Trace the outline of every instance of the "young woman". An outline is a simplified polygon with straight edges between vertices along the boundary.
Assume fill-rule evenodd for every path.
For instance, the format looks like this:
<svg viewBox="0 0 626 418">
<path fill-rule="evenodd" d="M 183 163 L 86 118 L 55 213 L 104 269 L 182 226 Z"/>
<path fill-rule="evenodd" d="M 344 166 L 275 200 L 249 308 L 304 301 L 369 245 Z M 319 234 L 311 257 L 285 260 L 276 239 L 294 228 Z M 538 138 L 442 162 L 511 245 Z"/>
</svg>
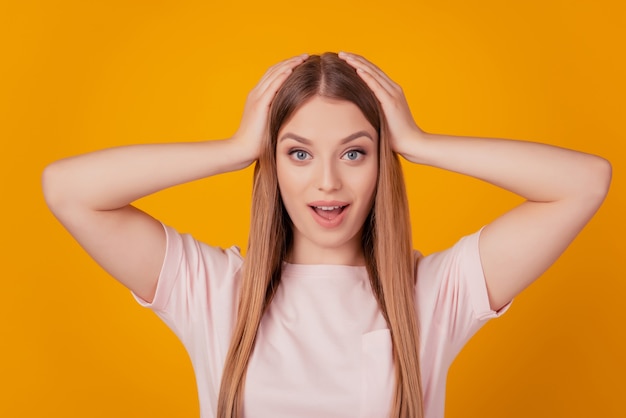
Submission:
<svg viewBox="0 0 626 418">
<path fill-rule="evenodd" d="M 45 169 L 42 186 L 51 211 L 94 259 L 115 278 L 130 289 L 141 304 L 154 310 L 177 334 L 189 352 L 197 378 L 202 417 L 442 417 L 447 369 L 463 345 L 487 320 L 501 314 L 515 296 L 543 273 L 560 255 L 597 210 L 609 190 L 611 165 L 601 157 L 541 144 L 518 141 L 444 136 L 425 133 L 415 124 L 401 88 L 370 62 L 355 54 L 329 54 L 293 57 L 270 68 L 248 97 L 240 127 L 231 138 L 219 141 L 129 146 L 99 151 L 55 162 Z M 412 250 L 408 206 L 398 154 L 408 160 L 476 177 L 521 195 L 526 201 L 449 249 L 426 257 Z M 130 204 L 138 198 L 168 187 L 220 173 L 241 169 L 256 161 L 249 245 L 245 261 L 235 246 L 225 250 L 206 245 L 159 222 Z"/>
</svg>

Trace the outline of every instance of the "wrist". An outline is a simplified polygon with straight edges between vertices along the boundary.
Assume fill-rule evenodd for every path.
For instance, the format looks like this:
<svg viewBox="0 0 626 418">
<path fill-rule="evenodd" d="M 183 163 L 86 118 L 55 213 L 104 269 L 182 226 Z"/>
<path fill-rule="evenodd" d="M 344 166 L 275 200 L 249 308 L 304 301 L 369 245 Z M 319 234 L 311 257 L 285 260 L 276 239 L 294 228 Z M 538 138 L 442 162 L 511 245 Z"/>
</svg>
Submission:
<svg viewBox="0 0 626 418">
<path fill-rule="evenodd" d="M 409 134 L 403 136 L 403 140 L 398 142 L 396 146 L 394 147 L 396 152 L 404 157 L 408 161 L 419 164 L 425 164 L 428 148 L 432 140 L 430 135 L 418 128 Z"/>
<path fill-rule="evenodd" d="M 233 165 L 235 170 L 246 168 L 258 159 L 259 151 L 244 139 L 236 135 L 232 137 L 222 141 L 228 159 Z"/>
</svg>

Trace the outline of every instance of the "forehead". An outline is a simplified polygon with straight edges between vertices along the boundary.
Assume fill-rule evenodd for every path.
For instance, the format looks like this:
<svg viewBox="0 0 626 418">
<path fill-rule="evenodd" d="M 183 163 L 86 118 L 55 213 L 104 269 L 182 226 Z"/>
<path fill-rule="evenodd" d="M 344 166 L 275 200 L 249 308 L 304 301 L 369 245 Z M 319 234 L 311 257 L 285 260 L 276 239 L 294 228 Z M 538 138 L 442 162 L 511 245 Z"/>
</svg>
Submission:
<svg viewBox="0 0 626 418">
<path fill-rule="evenodd" d="M 377 138 L 376 130 L 368 121 L 360 109 L 352 102 L 324 97 L 316 95 L 299 107 L 279 131 L 279 138 L 283 132 L 290 132 L 311 140 L 327 138 L 332 139 L 339 139 L 344 138 L 358 131 L 365 131 L 370 133 L 373 139 Z"/>
</svg>

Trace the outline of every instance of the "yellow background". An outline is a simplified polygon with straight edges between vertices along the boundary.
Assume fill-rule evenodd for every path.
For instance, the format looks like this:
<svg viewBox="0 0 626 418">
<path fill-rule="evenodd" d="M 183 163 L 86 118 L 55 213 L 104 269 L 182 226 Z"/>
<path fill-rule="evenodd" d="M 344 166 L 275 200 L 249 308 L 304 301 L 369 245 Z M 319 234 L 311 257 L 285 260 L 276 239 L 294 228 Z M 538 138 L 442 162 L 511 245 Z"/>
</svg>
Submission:
<svg viewBox="0 0 626 418">
<path fill-rule="evenodd" d="M 197 397 L 192 367 L 180 342 L 153 313 L 136 305 L 129 292 L 93 263 L 45 208 L 40 188 L 40 173 L 46 164 L 62 157 L 124 144 L 228 138 L 238 125 L 246 94 L 270 65 L 293 54 L 346 50 L 366 55 L 403 86 L 418 124 L 429 132 L 533 140 L 607 156 L 615 168 L 612 189 L 604 206 L 563 256 L 539 281 L 517 298 L 511 310 L 477 334 L 451 367 L 447 395 L 447 417 L 623 417 L 626 372 L 624 250 L 626 204 L 624 127 L 626 12 L 623 1 L 503 1 L 487 0 L 371 1 L 367 0 L 299 2 L 291 1 L 61 1 L 1 1 L 0 6 L 0 137 L 2 141 L 2 285 L 0 353 L 0 417 L 197 417 Z M 520 201 L 509 193 L 462 176 L 406 164 L 415 246 L 426 253 L 445 248 Z M 247 245 L 251 169 L 170 189 L 138 203 L 161 220 L 214 245 Z"/>
</svg>

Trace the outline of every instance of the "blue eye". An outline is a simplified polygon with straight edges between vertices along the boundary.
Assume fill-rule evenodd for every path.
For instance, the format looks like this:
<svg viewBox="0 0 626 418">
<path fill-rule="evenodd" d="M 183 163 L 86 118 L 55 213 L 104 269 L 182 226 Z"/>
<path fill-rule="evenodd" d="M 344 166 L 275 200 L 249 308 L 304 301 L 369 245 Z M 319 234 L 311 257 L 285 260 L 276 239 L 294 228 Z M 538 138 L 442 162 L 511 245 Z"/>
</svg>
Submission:
<svg viewBox="0 0 626 418">
<path fill-rule="evenodd" d="M 356 161 L 360 159 L 365 154 L 363 151 L 359 150 L 352 150 L 345 153 L 344 156 L 347 160 L 354 161 Z"/>
<path fill-rule="evenodd" d="M 303 161 L 309 159 L 310 155 L 308 152 L 301 150 L 294 150 L 289 153 L 289 154 L 298 161 Z"/>
</svg>

